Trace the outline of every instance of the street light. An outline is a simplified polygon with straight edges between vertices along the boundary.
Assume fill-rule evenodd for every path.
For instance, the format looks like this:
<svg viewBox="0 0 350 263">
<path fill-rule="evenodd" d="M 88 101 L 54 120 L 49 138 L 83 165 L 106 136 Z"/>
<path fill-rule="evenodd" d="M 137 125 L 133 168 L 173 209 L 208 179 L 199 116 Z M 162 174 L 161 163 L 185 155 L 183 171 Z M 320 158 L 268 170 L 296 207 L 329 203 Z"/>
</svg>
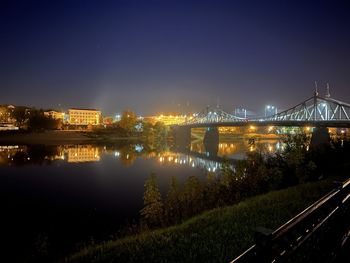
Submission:
<svg viewBox="0 0 350 263">
<path fill-rule="evenodd" d="M 275 115 L 273 114 L 277 114 L 277 107 L 275 106 L 270 105 L 266 105 L 265 108 L 265 117 Z"/>
</svg>

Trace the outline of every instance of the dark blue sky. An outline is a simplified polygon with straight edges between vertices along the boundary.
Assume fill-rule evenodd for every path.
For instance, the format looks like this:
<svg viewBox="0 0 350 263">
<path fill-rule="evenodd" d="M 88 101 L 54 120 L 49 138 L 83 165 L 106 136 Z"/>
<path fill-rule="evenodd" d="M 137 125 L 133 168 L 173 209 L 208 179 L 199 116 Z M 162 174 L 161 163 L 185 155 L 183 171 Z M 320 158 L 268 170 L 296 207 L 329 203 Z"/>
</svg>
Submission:
<svg viewBox="0 0 350 263">
<path fill-rule="evenodd" d="M 316 79 L 323 93 L 326 82 L 330 82 L 332 96 L 350 103 L 350 6 L 344 1 L 331 0 L 327 1 L 202 1 L 135 1 L 131 0 L 115 1 L 60 0 L 32 1 L 0 0 L 0 104 L 9 103 L 42 107 L 93 107 L 100 108 L 107 114 L 113 114 L 129 107 L 142 114 L 170 111 L 200 110 L 209 104 L 214 106 L 219 99 L 221 108 L 232 111 L 234 106 L 244 106 L 255 111 L 263 111 L 264 104 L 273 104 L 281 108 L 290 107 L 312 95 Z"/>
</svg>

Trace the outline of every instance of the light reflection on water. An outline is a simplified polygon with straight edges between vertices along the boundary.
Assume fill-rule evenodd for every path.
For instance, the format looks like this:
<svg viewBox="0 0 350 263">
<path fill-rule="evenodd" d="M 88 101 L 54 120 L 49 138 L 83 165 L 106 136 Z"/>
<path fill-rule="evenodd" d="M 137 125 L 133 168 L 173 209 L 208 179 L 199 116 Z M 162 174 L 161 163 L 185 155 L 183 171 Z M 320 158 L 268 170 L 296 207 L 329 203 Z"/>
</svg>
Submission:
<svg viewBox="0 0 350 263">
<path fill-rule="evenodd" d="M 193 142 L 188 150 L 179 150 L 175 148 L 159 151 L 152 149 L 146 145 L 139 144 L 111 145 L 69 145 L 47 146 L 5 145 L 0 147 L 0 166 L 17 166 L 41 164 L 50 164 L 55 162 L 78 163 L 80 164 L 94 162 L 99 162 L 108 155 L 113 155 L 124 167 L 132 166 L 137 158 L 148 159 L 155 159 L 159 165 L 184 166 L 202 169 L 211 172 L 218 172 L 220 165 L 224 160 L 230 160 L 232 164 L 236 160 L 244 159 L 247 152 L 258 151 L 264 151 L 272 153 L 283 150 L 283 144 L 278 140 L 258 140 L 256 141 L 240 140 L 228 142 L 220 142 L 218 145 L 207 150 L 205 145 L 201 142 Z"/>
</svg>

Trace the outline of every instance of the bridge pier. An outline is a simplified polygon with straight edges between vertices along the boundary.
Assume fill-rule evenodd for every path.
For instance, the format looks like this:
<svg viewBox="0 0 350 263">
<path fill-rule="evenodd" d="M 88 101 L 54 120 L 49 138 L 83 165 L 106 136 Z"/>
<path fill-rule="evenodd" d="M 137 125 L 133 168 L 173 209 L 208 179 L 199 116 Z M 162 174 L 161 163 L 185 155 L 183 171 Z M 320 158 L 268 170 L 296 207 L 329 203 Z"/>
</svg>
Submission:
<svg viewBox="0 0 350 263">
<path fill-rule="evenodd" d="M 310 150 L 327 150 L 330 146 L 331 140 L 329 132 L 327 127 L 315 127 L 313 131 L 310 144 Z"/>
<path fill-rule="evenodd" d="M 206 130 L 204 138 L 204 144 L 207 145 L 218 145 L 219 141 L 219 132 L 217 127 L 207 127 Z"/>
<path fill-rule="evenodd" d="M 191 127 L 185 126 L 177 126 L 173 128 L 173 135 L 174 141 L 177 146 L 181 148 L 187 148 L 190 146 L 191 142 Z"/>
</svg>

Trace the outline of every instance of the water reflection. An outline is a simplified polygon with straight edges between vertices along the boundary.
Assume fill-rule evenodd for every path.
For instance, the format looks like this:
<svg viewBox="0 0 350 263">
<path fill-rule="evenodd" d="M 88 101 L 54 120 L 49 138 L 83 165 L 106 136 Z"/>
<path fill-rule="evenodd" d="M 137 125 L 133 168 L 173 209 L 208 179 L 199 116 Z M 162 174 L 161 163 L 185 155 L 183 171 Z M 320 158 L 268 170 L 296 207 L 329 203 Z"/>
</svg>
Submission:
<svg viewBox="0 0 350 263">
<path fill-rule="evenodd" d="M 137 158 L 150 159 L 156 160 L 159 165 L 187 166 L 189 167 L 203 169 L 210 172 L 217 172 L 222 162 L 227 159 L 233 166 L 237 160 L 245 158 L 246 152 L 261 150 L 271 152 L 271 153 L 283 150 L 283 144 L 277 140 L 260 140 L 256 141 L 242 140 L 236 140 L 238 141 L 222 142 L 216 145 L 208 146 L 198 141 L 194 141 L 189 149 L 182 149 L 175 146 L 171 147 L 171 150 L 161 150 L 153 148 L 145 144 L 139 144 L 121 143 L 117 145 L 60 145 L 56 146 L 28 145 L 14 145 L 0 146 L 0 166 L 17 166 L 35 164 L 50 164 L 54 162 L 65 162 L 73 164 L 95 162 L 99 162 L 105 156 L 112 155 L 124 166 L 132 166 Z"/>
<path fill-rule="evenodd" d="M 69 147 L 67 148 L 69 149 L 65 149 L 65 153 L 67 154 L 67 162 L 72 163 L 91 162 L 95 162 L 100 161 L 100 153 L 101 149 L 99 147 L 95 147 L 91 145 L 77 145 L 79 146 Z"/>
</svg>

